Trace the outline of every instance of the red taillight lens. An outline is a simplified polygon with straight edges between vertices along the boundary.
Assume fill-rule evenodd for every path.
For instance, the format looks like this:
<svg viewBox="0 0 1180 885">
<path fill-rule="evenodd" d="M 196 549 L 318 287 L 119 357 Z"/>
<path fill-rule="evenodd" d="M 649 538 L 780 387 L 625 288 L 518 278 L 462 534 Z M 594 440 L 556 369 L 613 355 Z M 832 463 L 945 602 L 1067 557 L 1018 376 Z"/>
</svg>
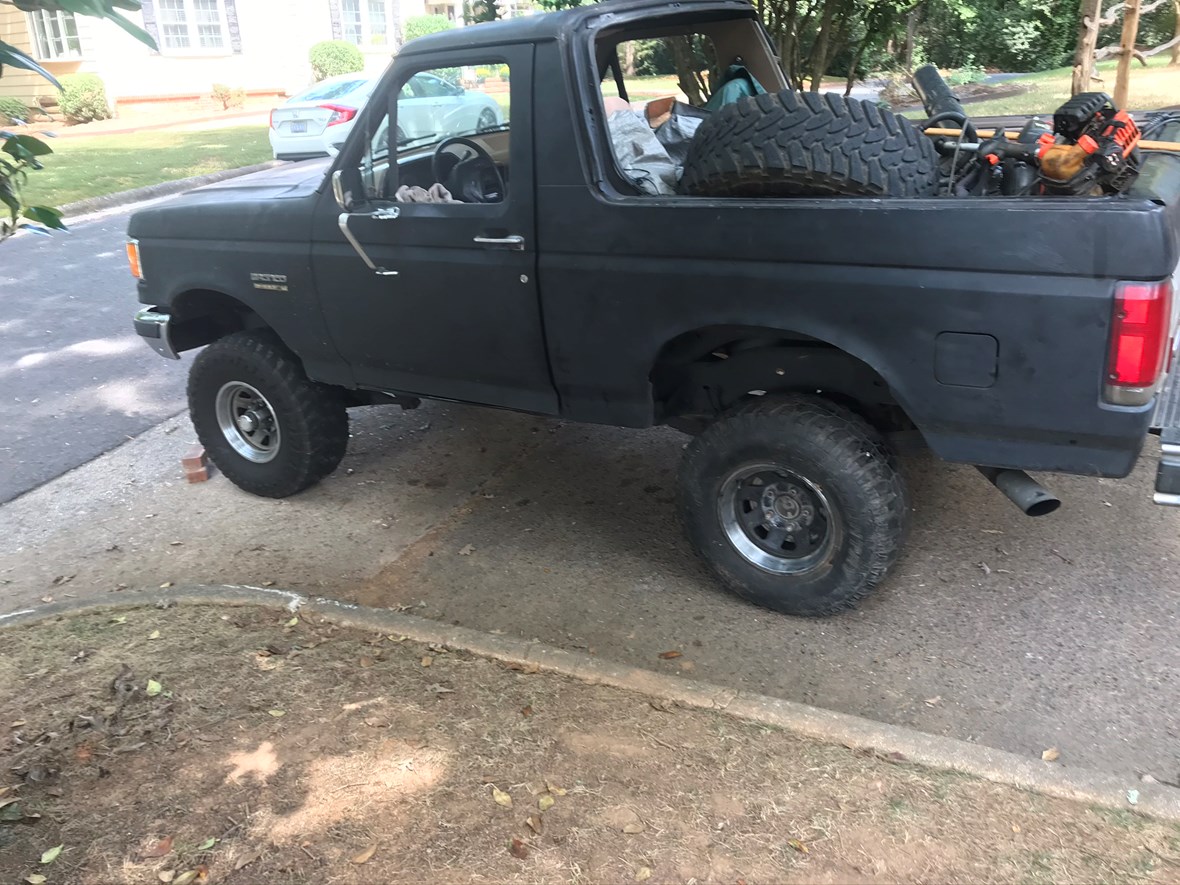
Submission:
<svg viewBox="0 0 1180 885">
<path fill-rule="evenodd" d="M 357 115 L 357 109 L 352 107 L 332 104 L 324 104 L 319 107 L 330 110 L 333 112 L 327 123 L 327 126 L 337 125 L 351 120 Z"/>
<path fill-rule="evenodd" d="M 274 129 L 274 119 L 273 121 L 274 113 L 274 109 L 272 109 L 269 114 L 268 124 L 271 129 Z"/>
<path fill-rule="evenodd" d="M 1170 281 L 1151 283 L 1128 282 L 1119 284 L 1115 297 L 1107 372 L 1107 400 L 1116 404 L 1139 405 L 1149 402 L 1167 361 L 1170 331 L 1172 287 Z"/>
</svg>

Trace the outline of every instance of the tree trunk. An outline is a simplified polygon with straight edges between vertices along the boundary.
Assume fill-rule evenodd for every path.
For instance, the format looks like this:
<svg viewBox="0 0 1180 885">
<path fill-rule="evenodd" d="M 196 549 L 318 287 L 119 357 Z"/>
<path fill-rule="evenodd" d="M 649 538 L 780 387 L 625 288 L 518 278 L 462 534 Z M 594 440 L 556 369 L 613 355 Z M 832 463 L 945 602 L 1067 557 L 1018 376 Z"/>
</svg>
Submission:
<svg viewBox="0 0 1180 885">
<path fill-rule="evenodd" d="M 866 34 L 858 43 L 851 60 L 844 93 L 845 98 L 849 96 L 853 88 L 856 81 L 856 72 L 864 51 L 870 39 L 870 36 L 866 29 Z"/>
<path fill-rule="evenodd" d="M 632 40 L 628 40 L 623 44 L 624 50 L 624 56 L 622 60 L 622 66 L 624 74 L 629 77 L 635 77 L 635 71 L 636 41 Z"/>
<path fill-rule="evenodd" d="M 685 37 L 670 37 L 669 44 L 673 53 L 679 84 L 689 103 L 695 106 L 700 106 L 704 104 L 704 99 L 698 81 L 698 75 L 693 69 L 692 54 Z"/>
<path fill-rule="evenodd" d="M 1116 107 L 1123 108 L 1127 107 L 1130 83 L 1130 71 L 1139 24 L 1141 0 L 1125 0 L 1123 23 L 1120 41 L 1120 50 L 1113 101 Z"/>
<path fill-rule="evenodd" d="M 1078 37 L 1071 84 L 1071 96 L 1090 90 L 1095 65 L 1094 54 L 1099 33 L 1102 0 L 1081 0 L 1081 11 Z"/>
<path fill-rule="evenodd" d="M 1174 39 L 1180 41 L 1180 0 L 1174 0 L 1173 4 L 1175 12 Z M 1170 65 L 1175 66 L 1180 66 L 1180 42 L 1176 43 L 1172 50 Z"/>
<path fill-rule="evenodd" d="M 837 4 L 834 0 L 827 0 L 820 24 L 815 43 L 812 50 L 811 78 L 810 87 L 810 92 L 819 92 L 822 84 L 822 78 L 826 71 L 833 27 Z"/>
<path fill-rule="evenodd" d="M 903 61 L 903 68 L 908 75 L 912 75 L 915 37 L 921 8 L 920 3 L 907 13 Z"/>
</svg>

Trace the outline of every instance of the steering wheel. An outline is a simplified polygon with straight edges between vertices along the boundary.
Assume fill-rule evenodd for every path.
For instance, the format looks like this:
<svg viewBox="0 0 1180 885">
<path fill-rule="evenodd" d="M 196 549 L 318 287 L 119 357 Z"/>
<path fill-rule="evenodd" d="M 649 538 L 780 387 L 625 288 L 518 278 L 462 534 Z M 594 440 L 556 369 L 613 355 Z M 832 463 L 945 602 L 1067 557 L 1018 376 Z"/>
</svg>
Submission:
<svg viewBox="0 0 1180 885">
<path fill-rule="evenodd" d="M 503 178 L 493 158 L 484 147 L 474 140 L 459 135 L 445 139 L 437 145 L 431 159 L 432 174 L 436 182 L 442 183 L 463 202 L 480 203 L 500 202 L 504 199 L 505 185 Z M 458 146 L 468 149 L 475 156 L 461 157 L 447 149 Z M 444 155 L 448 156 L 449 160 L 444 161 Z"/>
</svg>

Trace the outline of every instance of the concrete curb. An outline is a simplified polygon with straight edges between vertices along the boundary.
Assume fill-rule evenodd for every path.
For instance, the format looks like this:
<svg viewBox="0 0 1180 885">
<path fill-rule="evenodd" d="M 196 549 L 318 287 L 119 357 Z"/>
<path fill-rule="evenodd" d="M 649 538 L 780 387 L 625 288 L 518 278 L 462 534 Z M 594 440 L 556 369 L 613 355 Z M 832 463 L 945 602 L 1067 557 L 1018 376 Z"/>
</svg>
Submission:
<svg viewBox="0 0 1180 885">
<path fill-rule="evenodd" d="M 76 216 L 184 192 L 201 186 L 268 169 L 281 165 L 284 161 L 272 160 L 263 163 L 145 186 L 125 191 L 84 199 L 59 207 L 66 217 L 68 223 L 70 216 Z"/>
<path fill-rule="evenodd" d="M 876 752 L 933 768 L 957 771 L 987 780 L 1085 804 L 1130 811 L 1180 823 L 1180 789 L 1156 783 L 1146 784 L 1114 774 L 1086 769 L 1071 769 L 987 747 L 823 709 L 607 661 L 541 644 L 506 638 L 393 611 L 368 608 L 321 597 L 308 597 L 280 589 L 229 585 L 196 585 L 126 594 L 112 601 L 75 600 L 58 602 L 0 616 L 0 630 L 32 624 L 47 619 L 91 611 L 128 609 L 158 603 L 281 606 L 292 612 L 314 613 L 340 625 L 398 635 L 514 664 L 537 666 L 541 671 L 568 676 L 591 683 L 608 685 L 696 708 L 722 712 L 743 719 L 777 727 L 817 740 Z"/>
</svg>

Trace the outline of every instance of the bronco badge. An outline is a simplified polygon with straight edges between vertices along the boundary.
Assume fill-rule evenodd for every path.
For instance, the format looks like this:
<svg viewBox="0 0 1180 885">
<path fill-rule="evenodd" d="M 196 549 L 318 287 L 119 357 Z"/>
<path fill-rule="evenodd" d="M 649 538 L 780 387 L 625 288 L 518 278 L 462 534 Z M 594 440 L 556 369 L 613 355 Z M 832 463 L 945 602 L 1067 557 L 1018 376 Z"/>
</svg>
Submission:
<svg viewBox="0 0 1180 885">
<path fill-rule="evenodd" d="M 287 275 L 281 274 L 251 273 L 250 278 L 253 284 L 254 288 L 263 290 L 288 292 Z"/>
</svg>

